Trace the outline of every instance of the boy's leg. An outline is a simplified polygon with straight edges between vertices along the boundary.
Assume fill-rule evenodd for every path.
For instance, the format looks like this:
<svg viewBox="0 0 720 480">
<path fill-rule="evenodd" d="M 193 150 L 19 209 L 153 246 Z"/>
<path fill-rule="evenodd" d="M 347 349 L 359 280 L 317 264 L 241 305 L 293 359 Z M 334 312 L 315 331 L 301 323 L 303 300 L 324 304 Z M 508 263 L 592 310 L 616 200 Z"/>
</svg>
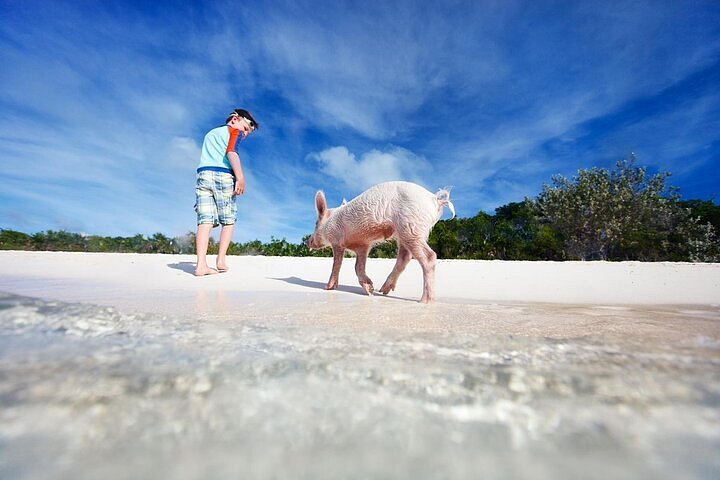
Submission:
<svg viewBox="0 0 720 480">
<path fill-rule="evenodd" d="M 212 228 L 219 223 L 216 199 L 215 172 L 209 171 L 203 171 L 198 173 L 196 187 L 196 203 L 195 207 L 197 214 L 197 225 L 196 244 L 197 260 L 195 272 L 195 276 L 201 276 L 218 273 L 216 270 L 209 268 L 206 257 Z"/>
<path fill-rule="evenodd" d="M 230 244 L 232 237 L 234 229 L 234 224 L 229 224 L 227 225 L 223 225 L 221 231 L 217 260 L 216 265 L 217 269 L 222 272 L 229 270 L 226 262 L 226 254 Z"/>
<path fill-rule="evenodd" d="M 218 270 L 222 272 L 227 271 L 226 254 L 231 241 L 237 216 L 237 210 L 234 193 L 235 183 L 234 176 L 227 174 L 221 174 L 218 179 L 217 188 L 222 191 L 217 196 L 219 222 L 222 226 L 218 250 L 218 254 L 216 264 Z"/>
<path fill-rule="evenodd" d="M 208 266 L 206 257 L 209 241 L 210 233 L 213 226 L 211 223 L 203 223 L 198 225 L 196 237 L 196 244 L 197 260 L 195 272 L 195 276 L 200 276 L 217 273 L 218 272 Z"/>
</svg>

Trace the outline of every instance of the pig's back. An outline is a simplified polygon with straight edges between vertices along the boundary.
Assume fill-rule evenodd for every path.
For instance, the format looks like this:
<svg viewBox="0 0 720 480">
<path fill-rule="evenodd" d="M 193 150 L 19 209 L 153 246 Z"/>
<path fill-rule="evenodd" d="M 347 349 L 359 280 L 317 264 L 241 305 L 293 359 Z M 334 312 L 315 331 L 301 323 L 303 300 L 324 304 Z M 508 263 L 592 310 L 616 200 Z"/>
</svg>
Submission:
<svg viewBox="0 0 720 480">
<path fill-rule="evenodd" d="M 396 225 L 411 223 L 430 223 L 431 227 L 437 220 L 437 206 L 434 195 L 423 187 L 414 183 L 402 181 L 392 181 L 378 184 L 367 190 L 347 204 L 345 208 L 353 211 L 354 216 L 366 216 L 374 222 L 381 223 L 391 223 Z"/>
</svg>

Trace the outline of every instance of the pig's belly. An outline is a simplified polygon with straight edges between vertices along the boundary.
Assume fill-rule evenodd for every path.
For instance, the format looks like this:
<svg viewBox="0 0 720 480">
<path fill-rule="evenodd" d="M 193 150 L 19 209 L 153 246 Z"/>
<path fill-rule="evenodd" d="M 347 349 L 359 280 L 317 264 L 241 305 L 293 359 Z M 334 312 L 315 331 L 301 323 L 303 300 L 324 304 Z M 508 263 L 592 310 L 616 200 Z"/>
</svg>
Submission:
<svg viewBox="0 0 720 480">
<path fill-rule="evenodd" d="M 385 223 L 381 224 L 376 224 L 363 229 L 362 231 L 355 232 L 345 237 L 345 244 L 346 248 L 351 249 L 367 246 L 373 243 L 386 240 L 392 237 L 395 231 L 393 225 L 390 223 Z"/>
</svg>

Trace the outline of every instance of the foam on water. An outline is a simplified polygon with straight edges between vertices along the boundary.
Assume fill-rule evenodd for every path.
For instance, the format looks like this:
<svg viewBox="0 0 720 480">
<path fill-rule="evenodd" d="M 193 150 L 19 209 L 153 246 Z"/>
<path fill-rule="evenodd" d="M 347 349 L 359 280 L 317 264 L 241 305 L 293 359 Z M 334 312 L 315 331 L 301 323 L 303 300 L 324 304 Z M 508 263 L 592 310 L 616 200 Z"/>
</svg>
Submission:
<svg viewBox="0 0 720 480">
<path fill-rule="evenodd" d="M 331 328 L 290 307 L 261 318 L 250 312 L 233 319 L 122 313 L 112 308 L 3 295 L 0 299 L 0 478 L 489 478 L 566 479 L 587 478 L 717 478 L 720 471 L 720 355 L 716 338 L 673 346 L 617 341 L 596 337 L 554 338 L 482 332 L 472 328 L 439 329 Z M 445 323 L 460 315 L 467 306 L 446 307 Z M 501 315 L 491 306 L 482 306 L 485 322 Z M 529 312 L 514 306 L 503 314 L 521 318 Z M 358 314 L 379 317 L 383 310 L 371 308 Z"/>
</svg>

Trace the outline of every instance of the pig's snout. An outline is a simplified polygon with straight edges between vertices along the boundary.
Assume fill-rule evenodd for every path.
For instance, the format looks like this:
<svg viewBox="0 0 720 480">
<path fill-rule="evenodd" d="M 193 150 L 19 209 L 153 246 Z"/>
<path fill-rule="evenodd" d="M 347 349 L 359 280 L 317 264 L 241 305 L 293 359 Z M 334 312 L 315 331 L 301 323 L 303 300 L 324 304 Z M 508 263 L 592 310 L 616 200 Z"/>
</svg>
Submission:
<svg viewBox="0 0 720 480">
<path fill-rule="evenodd" d="M 319 245 L 316 239 L 315 240 L 315 236 L 313 233 L 306 241 L 306 246 L 311 249 L 318 249 L 322 247 L 322 245 Z"/>
</svg>

